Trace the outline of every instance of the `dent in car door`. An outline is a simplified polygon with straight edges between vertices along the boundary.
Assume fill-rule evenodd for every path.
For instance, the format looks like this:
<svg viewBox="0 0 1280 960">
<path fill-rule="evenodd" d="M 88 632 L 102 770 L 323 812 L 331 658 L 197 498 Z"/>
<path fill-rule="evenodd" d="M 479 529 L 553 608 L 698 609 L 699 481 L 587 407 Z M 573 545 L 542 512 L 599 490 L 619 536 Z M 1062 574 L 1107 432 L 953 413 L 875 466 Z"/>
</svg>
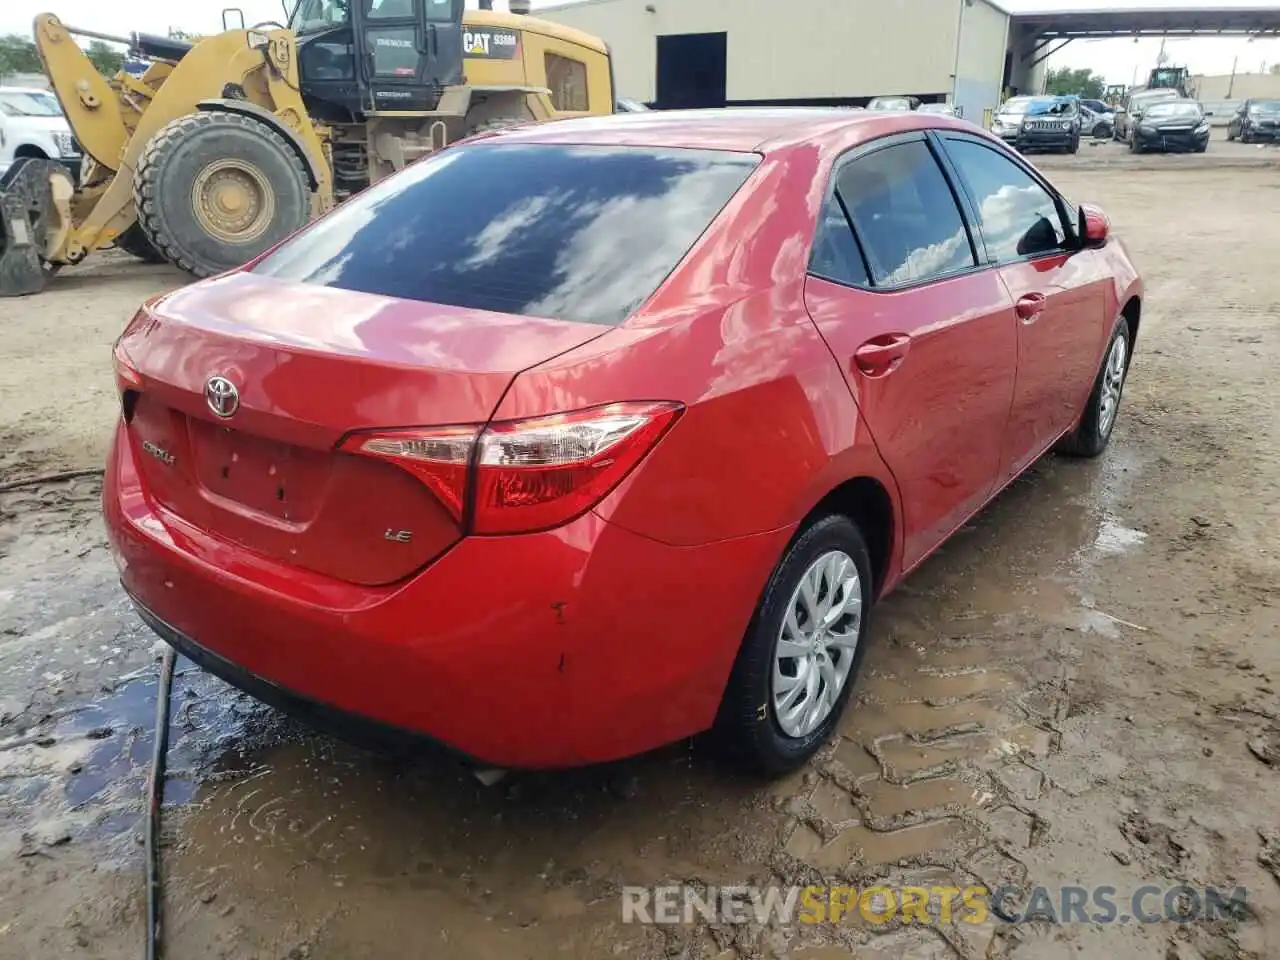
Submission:
<svg viewBox="0 0 1280 960">
<path fill-rule="evenodd" d="M 1105 330 L 1104 317 L 1109 282 L 1100 256 L 1093 250 L 1071 250 L 1057 195 L 998 147 L 962 136 L 943 137 L 946 152 L 969 194 L 990 262 L 995 264 L 1015 306 L 1017 317 L 1017 379 L 1002 461 L 1003 475 L 1008 478 L 1024 470 L 1073 425 L 1083 409 L 1094 380 Z"/>
<path fill-rule="evenodd" d="M 855 156 L 836 171 L 836 185 L 816 241 L 805 297 L 809 311 L 839 364 L 881 455 L 897 480 L 903 512 L 904 568 L 913 566 L 986 501 L 994 488 L 1015 377 L 1016 335 L 1011 300 L 994 271 L 977 271 L 970 238 L 949 185 L 923 137 L 903 140 Z"/>
</svg>

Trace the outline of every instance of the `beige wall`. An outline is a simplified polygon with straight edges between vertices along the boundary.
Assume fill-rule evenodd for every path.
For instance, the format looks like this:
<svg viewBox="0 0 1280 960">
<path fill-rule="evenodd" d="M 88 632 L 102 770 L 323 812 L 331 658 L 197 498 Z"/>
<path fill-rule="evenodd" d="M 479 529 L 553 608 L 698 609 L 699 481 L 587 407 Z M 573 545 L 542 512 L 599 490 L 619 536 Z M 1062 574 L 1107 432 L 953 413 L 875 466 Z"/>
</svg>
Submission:
<svg viewBox="0 0 1280 960">
<path fill-rule="evenodd" d="M 1009 16 L 984 0 L 976 0 L 972 4 L 964 6 L 959 44 L 955 101 L 961 107 L 966 118 L 981 122 L 984 110 L 999 106 L 1005 54 L 1008 44 Z"/>
<path fill-rule="evenodd" d="M 656 35 L 727 31 L 727 98 L 731 101 L 870 96 L 903 93 L 951 93 L 960 0 L 786 0 L 780 4 L 763 0 L 586 0 L 568 6 L 534 7 L 534 15 L 585 30 L 603 38 L 612 47 L 618 95 L 648 101 L 656 96 Z M 965 12 L 985 19 L 990 8 L 980 0 Z M 972 50 L 985 46 L 986 26 L 979 26 Z"/>
<path fill-rule="evenodd" d="M 1200 101 L 1211 101 L 1242 100 L 1252 98 L 1280 98 L 1280 74 L 1237 73 L 1233 78 L 1229 75 L 1193 75 L 1190 80 L 1190 84 Z"/>
</svg>

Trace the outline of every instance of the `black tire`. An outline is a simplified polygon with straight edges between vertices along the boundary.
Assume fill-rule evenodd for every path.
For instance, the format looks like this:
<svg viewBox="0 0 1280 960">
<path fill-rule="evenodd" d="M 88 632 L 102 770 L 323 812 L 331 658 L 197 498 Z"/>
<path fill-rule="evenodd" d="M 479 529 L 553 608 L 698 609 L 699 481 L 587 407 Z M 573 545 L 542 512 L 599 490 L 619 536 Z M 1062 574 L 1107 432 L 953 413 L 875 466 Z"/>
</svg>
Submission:
<svg viewBox="0 0 1280 960">
<path fill-rule="evenodd" d="M 1135 137 L 1129 140 L 1129 148 L 1131 153 L 1136 154 L 1140 154 L 1144 153 L 1144 148 L 1140 145 Z"/>
<path fill-rule="evenodd" d="M 151 242 L 139 223 L 135 222 L 116 238 L 115 246 L 122 251 L 150 264 L 159 264 L 167 262 L 166 258 Z"/>
<path fill-rule="evenodd" d="M 1080 145 L 1080 139 L 1078 135 L 1072 139 L 1067 148 L 1067 153 L 1073 155 L 1078 153 Z"/>
<path fill-rule="evenodd" d="M 1069 456 L 1091 458 L 1100 455 L 1107 447 L 1119 416 L 1119 409 L 1128 372 L 1132 359 L 1132 340 L 1126 319 L 1122 316 L 1117 319 L 1107 346 L 1081 421 L 1076 430 L 1062 439 L 1055 448 L 1056 452 Z M 1101 425 L 1103 393 L 1108 363 L 1117 340 L 1124 340 L 1124 365 L 1115 402 L 1116 407 L 1107 425 Z"/>
<path fill-rule="evenodd" d="M 1229 125 L 1227 131 L 1227 138 L 1228 142 L 1234 142 L 1237 138 L 1235 133 L 1233 130 L 1232 126 Z"/>
<path fill-rule="evenodd" d="M 839 722 L 857 678 L 866 649 L 873 589 L 869 552 L 860 530 L 849 518 L 839 514 L 825 516 L 811 523 L 793 540 L 771 576 L 746 633 L 727 684 L 713 733 L 722 751 L 747 771 L 771 777 L 780 776 L 804 764 L 829 740 Z M 831 713 L 809 735 L 794 738 L 784 733 L 776 715 L 771 689 L 775 652 L 787 608 L 805 572 L 823 554 L 833 550 L 843 551 L 854 563 L 861 585 L 863 601 L 857 644 L 847 678 Z"/>
<path fill-rule="evenodd" d="M 297 151 L 269 126 L 253 118 L 234 113 L 214 111 L 192 114 L 173 120 L 149 139 L 134 173 L 135 202 L 140 224 L 149 240 L 165 259 L 200 278 L 242 266 L 308 222 L 311 210 L 311 188 L 308 174 Z M 213 164 L 237 160 L 260 175 L 274 205 L 268 220 L 251 224 L 250 234 L 240 241 L 229 230 L 223 237 L 211 232 L 196 214 L 192 197 L 198 180 Z M 241 174 L 256 184 L 251 175 Z"/>
</svg>

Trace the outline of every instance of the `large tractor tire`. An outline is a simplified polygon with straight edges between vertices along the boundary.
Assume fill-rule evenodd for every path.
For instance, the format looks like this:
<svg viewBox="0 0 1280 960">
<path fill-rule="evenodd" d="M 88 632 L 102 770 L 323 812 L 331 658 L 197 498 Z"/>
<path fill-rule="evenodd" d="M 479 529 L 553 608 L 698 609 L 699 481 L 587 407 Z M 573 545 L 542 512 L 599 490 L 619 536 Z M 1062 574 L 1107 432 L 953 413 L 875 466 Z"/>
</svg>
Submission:
<svg viewBox="0 0 1280 960">
<path fill-rule="evenodd" d="M 0 179 L 0 297 L 24 296 L 41 292 L 54 268 L 45 262 L 52 236 L 59 224 L 67 226 L 60 218 L 57 196 L 61 193 L 68 201 L 74 188 L 66 168 L 57 162 L 43 158 L 18 157 Z"/>
<path fill-rule="evenodd" d="M 166 263 L 167 259 L 152 243 L 139 223 L 135 222 L 116 238 L 115 245 L 118 249 L 150 264 Z"/>
<path fill-rule="evenodd" d="M 139 223 L 152 245 L 165 259 L 200 278 L 238 267 L 270 248 L 307 222 L 311 209 L 311 189 L 307 173 L 295 149 L 266 124 L 244 115 L 214 111 L 179 117 L 160 129 L 146 145 L 134 173 L 134 193 Z"/>
</svg>

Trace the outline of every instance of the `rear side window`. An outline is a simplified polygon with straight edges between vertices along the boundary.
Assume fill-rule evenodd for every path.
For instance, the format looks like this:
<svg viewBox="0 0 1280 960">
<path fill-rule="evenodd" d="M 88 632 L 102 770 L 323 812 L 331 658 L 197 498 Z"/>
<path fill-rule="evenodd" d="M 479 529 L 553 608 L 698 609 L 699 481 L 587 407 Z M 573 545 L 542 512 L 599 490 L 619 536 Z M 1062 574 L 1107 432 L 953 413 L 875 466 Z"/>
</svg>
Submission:
<svg viewBox="0 0 1280 960">
<path fill-rule="evenodd" d="M 257 265 L 252 272 L 284 280 L 491 311 L 611 325 L 619 323 L 655 291 L 755 168 L 757 155 L 712 151 L 491 143 L 451 148 L 357 195 L 314 226 L 286 242 Z"/>
<path fill-rule="evenodd" d="M 877 285 L 895 285 L 923 281 L 975 265 L 969 236 L 954 197 L 935 158 L 924 141 L 909 141 L 874 151 L 847 164 L 837 175 L 837 189 L 865 247 Z"/>
<path fill-rule="evenodd" d="M 832 195 L 825 204 L 817 227 L 810 263 L 809 272 L 822 278 L 844 284 L 866 286 L 870 282 L 866 264 L 857 244 L 848 220 L 836 196 Z"/>
</svg>

